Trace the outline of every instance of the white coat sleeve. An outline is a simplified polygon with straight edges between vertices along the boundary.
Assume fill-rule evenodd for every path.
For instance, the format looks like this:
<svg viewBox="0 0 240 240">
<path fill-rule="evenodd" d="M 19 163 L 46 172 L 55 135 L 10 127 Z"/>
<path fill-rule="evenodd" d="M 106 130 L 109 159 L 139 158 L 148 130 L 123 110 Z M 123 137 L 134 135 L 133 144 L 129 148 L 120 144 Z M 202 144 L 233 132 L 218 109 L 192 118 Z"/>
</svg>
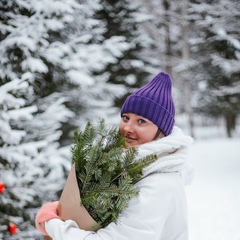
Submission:
<svg viewBox="0 0 240 240">
<path fill-rule="evenodd" d="M 148 239 L 155 240 L 161 239 L 162 233 L 167 231 L 166 229 L 166 222 L 171 222 L 170 218 L 176 218 L 176 223 L 179 216 L 174 216 L 175 211 L 178 215 L 182 208 L 181 203 L 183 197 L 181 192 L 183 188 L 179 187 L 180 176 L 175 174 L 153 174 L 139 181 L 137 185 L 140 189 L 139 195 L 131 200 L 127 209 L 124 210 L 116 223 L 112 223 L 96 232 L 81 230 L 74 221 L 68 220 L 64 222 L 58 219 L 54 219 L 46 222 L 46 230 L 51 237 L 55 240 L 124 240 L 133 239 L 144 240 Z M 175 227 L 171 225 L 169 228 L 171 233 Z"/>
</svg>

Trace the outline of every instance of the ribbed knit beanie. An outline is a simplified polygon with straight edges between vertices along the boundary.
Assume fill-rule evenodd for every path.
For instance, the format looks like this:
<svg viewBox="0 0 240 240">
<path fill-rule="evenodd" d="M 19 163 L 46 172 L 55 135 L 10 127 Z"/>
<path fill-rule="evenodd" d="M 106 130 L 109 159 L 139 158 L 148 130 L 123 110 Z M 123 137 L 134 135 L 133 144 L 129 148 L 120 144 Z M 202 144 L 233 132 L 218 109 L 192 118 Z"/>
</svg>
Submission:
<svg viewBox="0 0 240 240">
<path fill-rule="evenodd" d="M 173 100 L 172 95 L 172 84 L 171 79 L 169 75 L 163 72 L 161 72 L 156 76 L 148 83 L 128 96 L 123 105 L 121 111 L 121 117 L 125 113 L 134 113 L 148 119 L 154 123 L 166 136 L 171 133 L 174 125 L 175 109 Z"/>
</svg>

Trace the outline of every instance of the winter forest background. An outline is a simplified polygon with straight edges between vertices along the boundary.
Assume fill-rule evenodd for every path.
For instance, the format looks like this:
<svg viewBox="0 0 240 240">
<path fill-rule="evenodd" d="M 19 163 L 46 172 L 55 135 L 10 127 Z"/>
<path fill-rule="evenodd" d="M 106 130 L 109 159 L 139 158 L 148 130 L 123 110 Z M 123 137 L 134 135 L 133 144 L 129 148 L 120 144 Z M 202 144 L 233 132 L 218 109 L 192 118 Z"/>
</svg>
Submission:
<svg viewBox="0 0 240 240">
<path fill-rule="evenodd" d="M 70 146 L 73 139 L 73 132 L 78 128 L 82 128 L 87 122 L 105 118 L 108 124 L 117 125 L 119 119 L 119 109 L 125 97 L 136 88 L 144 84 L 160 71 L 167 71 L 173 78 L 173 93 L 177 110 L 176 123 L 186 132 L 193 136 L 196 140 L 220 136 L 228 139 L 239 138 L 240 92 L 240 2 L 235 0 L 114 0 L 3 0 L 0 3 L 0 161 L 0 239 L 42 239 L 34 225 L 35 214 L 43 203 L 58 199 L 60 195 L 71 164 Z M 18 229 L 15 235 L 9 227 L 10 222 L 16 224 Z"/>
</svg>

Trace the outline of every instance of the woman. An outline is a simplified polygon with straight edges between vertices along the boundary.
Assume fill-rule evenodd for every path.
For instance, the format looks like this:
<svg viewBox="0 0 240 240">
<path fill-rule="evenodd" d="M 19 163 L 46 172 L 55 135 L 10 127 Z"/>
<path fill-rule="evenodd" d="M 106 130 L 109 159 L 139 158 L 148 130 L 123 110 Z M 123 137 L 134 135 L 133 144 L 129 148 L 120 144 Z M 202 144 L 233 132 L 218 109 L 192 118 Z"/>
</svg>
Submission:
<svg viewBox="0 0 240 240">
<path fill-rule="evenodd" d="M 49 235 L 54 239 L 61 240 L 82 240 L 123 240 L 128 239 L 147 240 L 188 240 L 188 234 L 187 205 L 185 194 L 184 185 L 191 183 L 193 172 L 187 163 L 187 146 L 192 143 L 192 138 L 183 134 L 180 129 L 174 126 L 175 107 L 173 102 L 171 90 L 172 86 L 170 77 L 167 73 L 160 72 L 153 80 L 130 95 L 125 101 L 121 110 L 121 121 L 119 127 L 120 131 L 124 133 L 129 147 L 134 146 L 138 147 L 138 158 L 154 153 L 158 156 L 158 160 L 144 169 L 144 173 L 142 179 L 136 184 L 140 190 L 139 195 L 131 200 L 128 207 L 119 215 L 118 223 L 110 223 L 107 227 L 102 228 L 95 232 L 82 230 L 78 226 L 74 221 L 68 220 L 64 222 L 60 220 L 56 213 L 56 203 L 50 203 L 42 208 L 36 218 L 36 225 L 40 230 L 44 232 L 44 228 Z"/>
</svg>

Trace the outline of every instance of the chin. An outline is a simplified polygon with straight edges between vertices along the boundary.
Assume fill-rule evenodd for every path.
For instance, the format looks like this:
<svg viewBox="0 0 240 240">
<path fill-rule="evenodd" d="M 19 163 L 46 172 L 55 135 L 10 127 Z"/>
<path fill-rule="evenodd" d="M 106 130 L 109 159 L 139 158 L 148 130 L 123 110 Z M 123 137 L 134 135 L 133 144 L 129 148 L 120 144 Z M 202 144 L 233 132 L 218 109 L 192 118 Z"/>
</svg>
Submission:
<svg viewBox="0 0 240 240">
<path fill-rule="evenodd" d="M 127 142 L 128 147 L 138 146 L 137 145 L 139 144 L 135 142 Z"/>
</svg>

